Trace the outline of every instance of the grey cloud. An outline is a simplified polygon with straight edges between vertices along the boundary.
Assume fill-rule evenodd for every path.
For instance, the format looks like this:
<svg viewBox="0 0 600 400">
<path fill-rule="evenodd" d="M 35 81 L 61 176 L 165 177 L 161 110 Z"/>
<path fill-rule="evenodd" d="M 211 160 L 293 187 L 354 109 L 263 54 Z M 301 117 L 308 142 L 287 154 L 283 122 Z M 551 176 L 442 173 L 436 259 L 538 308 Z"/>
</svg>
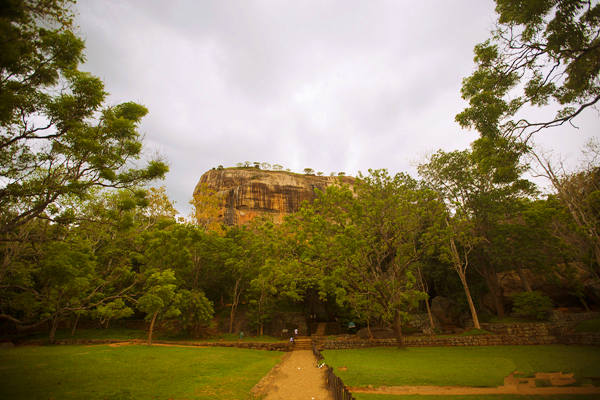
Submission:
<svg viewBox="0 0 600 400">
<path fill-rule="evenodd" d="M 194 186 L 203 172 L 218 165 L 230 166 L 242 161 L 264 161 L 281 164 L 300 172 L 305 166 L 324 172 L 343 171 L 352 174 L 372 168 L 386 167 L 393 171 L 414 171 L 414 163 L 436 148 L 464 148 L 475 137 L 475 133 L 461 132 L 453 117 L 464 105 L 459 92 L 462 78 L 472 72 L 472 47 L 487 37 L 494 20 L 492 1 L 350 1 L 316 0 L 292 2 L 280 1 L 104 0 L 100 2 L 80 0 L 78 5 L 80 32 L 86 39 L 88 59 L 85 68 L 104 79 L 111 103 L 132 100 L 145 104 L 150 110 L 141 127 L 150 151 L 160 151 L 170 162 L 171 170 L 165 183 L 179 210 L 185 213 Z"/>
</svg>

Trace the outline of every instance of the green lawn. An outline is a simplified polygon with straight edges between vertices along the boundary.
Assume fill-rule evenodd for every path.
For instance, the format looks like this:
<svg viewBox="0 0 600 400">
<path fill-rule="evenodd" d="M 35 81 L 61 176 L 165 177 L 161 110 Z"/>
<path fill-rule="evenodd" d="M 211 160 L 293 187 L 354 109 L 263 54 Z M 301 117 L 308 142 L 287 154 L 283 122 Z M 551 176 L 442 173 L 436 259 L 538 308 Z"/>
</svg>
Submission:
<svg viewBox="0 0 600 400">
<path fill-rule="evenodd" d="M 503 378 L 516 370 L 527 375 L 532 375 L 536 372 L 574 372 L 579 382 L 591 382 L 588 378 L 600 378 L 600 346 L 577 346 L 551 345 L 549 346 L 496 346 L 408 348 L 402 349 L 384 347 L 352 350 L 328 350 L 323 352 L 327 364 L 335 368 L 335 372 L 348 386 L 378 386 L 422 385 L 497 386 L 503 384 Z M 346 366 L 347 370 L 339 369 Z"/>
<path fill-rule="evenodd" d="M 107 345 L 85 346 L 28 346 L 0 349 L 0 399 L 100 399 L 104 400 L 183 399 L 247 399 L 251 388 L 280 360 L 283 353 L 231 348 L 193 348 L 146 346 L 141 345 L 114 347 Z"/>
<path fill-rule="evenodd" d="M 526 395 L 457 395 L 453 396 L 435 395 L 392 395 L 370 394 L 352 394 L 358 400 L 597 400 L 597 395 L 560 395 L 548 396 Z"/>
</svg>

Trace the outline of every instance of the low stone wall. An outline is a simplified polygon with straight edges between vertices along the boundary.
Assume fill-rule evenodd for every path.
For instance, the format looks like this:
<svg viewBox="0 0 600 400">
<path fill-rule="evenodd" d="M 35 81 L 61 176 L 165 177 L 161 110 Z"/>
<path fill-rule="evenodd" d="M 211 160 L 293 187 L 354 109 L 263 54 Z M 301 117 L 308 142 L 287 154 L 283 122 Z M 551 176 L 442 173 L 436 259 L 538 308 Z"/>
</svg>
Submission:
<svg viewBox="0 0 600 400">
<path fill-rule="evenodd" d="M 481 328 L 488 331 L 493 332 L 497 334 L 510 335 L 531 337 L 532 336 L 546 336 L 551 335 L 555 327 L 554 324 L 544 323 L 482 323 Z"/>
<path fill-rule="evenodd" d="M 587 320 L 593 319 L 600 318 L 600 312 L 583 312 L 573 313 L 563 312 L 559 310 L 553 310 L 550 316 L 550 321 L 555 322 L 575 322 L 575 323 Z"/>
<path fill-rule="evenodd" d="M 292 351 L 292 347 L 286 342 L 224 342 L 203 342 L 191 344 L 195 346 L 226 347 L 231 347 L 251 349 L 273 351 L 284 351 L 282 352 Z M 163 342 L 169 344 L 179 344 L 174 342 Z M 184 345 L 187 343 L 183 342 L 180 344 Z M 164 343 L 162 342 L 155 342 L 158 343 Z M 191 345 L 188 342 L 187 345 Z"/>
<path fill-rule="evenodd" d="M 561 343 L 557 337 L 549 335 L 524 337 L 525 336 L 499 335 L 478 335 L 474 336 L 409 336 L 405 337 L 405 345 L 409 347 L 452 346 L 483 346 L 506 345 L 537 345 L 556 344 Z M 372 347 L 396 347 L 397 343 L 396 339 L 376 339 L 372 340 L 350 339 L 342 340 L 326 339 L 315 341 L 318 348 L 323 350 L 330 349 L 350 349 Z"/>
<path fill-rule="evenodd" d="M 565 344 L 588 345 L 600 345 L 600 333 L 574 333 L 566 335 L 559 337 L 560 343 Z"/>
</svg>

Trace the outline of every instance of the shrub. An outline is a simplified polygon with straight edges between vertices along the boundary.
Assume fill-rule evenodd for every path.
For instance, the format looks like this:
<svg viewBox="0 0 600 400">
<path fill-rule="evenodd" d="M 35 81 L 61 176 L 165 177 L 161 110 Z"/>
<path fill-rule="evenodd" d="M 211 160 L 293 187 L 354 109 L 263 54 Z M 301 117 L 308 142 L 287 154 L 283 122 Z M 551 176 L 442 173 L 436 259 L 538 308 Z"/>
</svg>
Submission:
<svg viewBox="0 0 600 400">
<path fill-rule="evenodd" d="M 515 315 L 538 320 L 542 320 L 546 319 L 553 306 L 552 300 L 549 297 L 538 291 L 533 291 L 531 292 L 525 292 L 517 294 L 513 296 L 513 311 Z"/>
</svg>

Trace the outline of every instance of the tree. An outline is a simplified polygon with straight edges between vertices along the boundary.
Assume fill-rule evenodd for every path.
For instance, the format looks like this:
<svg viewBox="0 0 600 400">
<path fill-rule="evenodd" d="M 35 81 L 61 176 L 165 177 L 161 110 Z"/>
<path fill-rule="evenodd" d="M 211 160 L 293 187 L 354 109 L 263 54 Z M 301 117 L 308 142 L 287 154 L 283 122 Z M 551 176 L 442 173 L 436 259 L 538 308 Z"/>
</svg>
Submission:
<svg viewBox="0 0 600 400">
<path fill-rule="evenodd" d="M 163 271 L 152 272 L 149 276 L 145 284 L 144 293 L 138 300 L 138 309 L 146 314 L 146 319 L 150 319 L 150 325 L 148 333 L 148 344 L 152 345 L 152 336 L 156 321 L 179 316 L 182 312 L 179 308 L 181 295 L 178 291 L 174 272 L 170 268 Z"/>
<path fill-rule="evenodd" d="M 126 301 L 133 295 L 138 279 L 132 268 L 131 257 L 135 248 L 134 237 L 141 225 L 136 222 L 136 214 L 142 214 L 141 208 L 147 205 L 144 191 L 123 190 L 115 193 L 94 192 L 94 197 L 84 202 L 78 200 L 70 204 L 73 213 L 58 224 L 42 219 L 34 219 L 19 227 L 19 231 L 27 230 L 29 237 L 20 243 L 19 252 L 13 252 L 6 269 L 2 270 L 0 289 L 0 319 L 11 321 L 18 330 L 39 326 L 47 321 L 50 325 L 50 339 L 52 342 L 58 324 L 71 317 L 75 317 L 72 332 L 76 329 L 78 318 L 83 315 L 101 319 L 106 324 L 108 320 L 126 316 L 129 305 Z M 8 254 L 6 246 L 12 246 L 14 242 L 7 242 L 0 245 L 0 251 Z"/>
<path fill-rule="evenodd" d="M 520 200 L 535 192 L 532 184 L 519 176 L 526 167 L 519 163 L 524 149 L 520 144 L 501 138 L 482 137 L 473 143 L 471 150 L 447 152 L 439 151 L 430 158 L 429 163 L 419 166 L 419 172 L 428 186 L 437 192 L 447 205 L 449 214 L 440 227 L 446 238 L 443 253 L 459 275 L 474 319 L 476 318 L 466 279 L 466 270 L 471 263 L 484 278 L 495 301 L 496 312 L 502 317 L 504 313 L 503 298 L 497 276 L 498 260 L 494 259 L 492 251 L 493 245 L 492 241 L 493 233 L 499 223 L 516 213 L 516 206 Z"/>
<path fill-rule="evenodd" d="M 270 170 L 272 165 L 267 162 L 262 162 L 261 164 L 261 168 L 264 170 Z"/>
<path fill-rule="evenodd" d="M 186 331 L 194 336 L 198 337 L 200 333 L 200 328 L 208 323 L 212 318 L 214 314 L 213 303 L 207 299 L 203 291 L 182 289 L 179 293 L 179 309 L 181 313 L 180 319 L 182 326 Z"/>
<path fill-rule="evenodd" d="M 278 171 L 279 171 L 283 170 L 283 166 L 279 164 L 273 164 L 273 167 L 272 165 L 273 170 Z"/>
<path fill-rule="evenodd" d="M 417 182 L 403 173 L 392 177 L 384 170 L 376 170 L 366 177 L 360 176 L 354 186 L 354 193 L 347 187 L 331 186 L 317 196 L 313 203 L 305 205 L 297 216 L 299 227 L 297 237 L 298 242 L 305 243 L 305 249 L 298 259 L 304 273 L 315 274 L 314 282 L 319 285 L 322 296 L 327 293 L 334 295 L 338 303 L 347 305 L 361 313 L 363 320 L 372 317 L 376 313 L 385 321 L 393 326 L 399 345 L 403 344 L 402 326 L 408 318 L 408 311 L 427 296 L 417 288 L 414 272 L 418 266 L 427 245 L 424 241 L 430 213 L 438 209 L 430 191 L 418 189 Z"/>
<path fill-rule="evenodd" d="M 307 175 L 314 175 L 314 170 L 311 168 L 304 168 L 304 173 Z"/>
<path fill-rule="evenodd" d="M 221 220 L 222 214 L 222 200 L 214 190 L 210 189 L 206 183 L 201 183 L 194 192 L 192 201 L 189 202 L 194 206 L 193 222 L 206 231 L 213 231 L 220 234 L 223 233 L 223 228 Z"/>
<path fill-rule="evenodd" d="M 489 40 L 475 46 L 475 62 L 478 68 L 472 75 L 464 79 L 461 91 L 463 98 L 469 102 L 469 106 L 455 117 L 462 127 L 473 127 L 484 136 L 494 136 L 517 137 L 526 141 L 534 134 L 543 129 L 570 123 L 586 109 L 595 105 L 600 99 L 600 62 L 600 3 L 596 1 L 566 0 L 496 0 L 497 26 Z M 539 106 L 558 110 L 553 117 L 531 120 L 519 114 L 525 106 Z"/>
<path fill-rule="evenodd" d="M 2 181 L 0 188 L 0 235 L 9 239 L 18 227 L 37 217 L 54 219 L 64 210 L 50 206 L 70 197 L 82 198 L 94 187 L 131 187 L 165 175 L 168 168 L 162 161 L 152 160 L 143 168 L 131 168 L 131 162 L 140 158 L 142 151 L 141 137 L 137 131 L 138 124 L 148 110 L 143 106 L 130 102 L 102 109 L 106 94 L 101 80 L 77 69 L 83 58 L 83 41 L 71 32 L 71 14 L 67 7 L 69 0 L 21 0 L 3 4 L 0 27 L 2 42 L 0 64 L 0 174 Z"/>
<path fill-rule="evenodd" d="M 550 160 L 539 155 L 534 155 L 542 169 L 544 175 L 552 184 L 558 198 L 570 213 L 573 221 L 584 238 L 592 256 L 590 272 L 598 279 L 600 279 L 600 151 L 600 144 L 592 141 L 587 146 L 588 160 L 577 172 L 569 173 L 560 165 L 555 167 Z"/>
</svg>

